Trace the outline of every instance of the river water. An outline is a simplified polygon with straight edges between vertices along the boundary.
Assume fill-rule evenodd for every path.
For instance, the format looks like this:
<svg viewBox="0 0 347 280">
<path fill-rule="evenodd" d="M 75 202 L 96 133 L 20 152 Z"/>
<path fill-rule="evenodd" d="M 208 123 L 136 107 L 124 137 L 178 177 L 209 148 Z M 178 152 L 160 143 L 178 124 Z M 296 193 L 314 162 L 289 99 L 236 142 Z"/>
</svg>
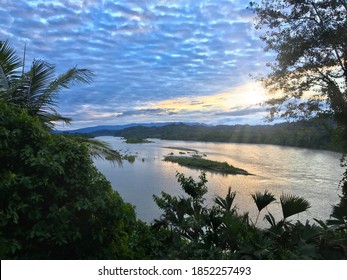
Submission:
<svg viewBox="0 0 347 280">
<path fill-rule="evenodd" d="M 164 162 L 163 157 L 171 153 L 178 155 L 184 153 L 188 156 L 195 153 L 180 148 L 197 150 L 200 155 L 204 155 L 207 159 L 226 162 L 239 168 L 244 169 L 255 176 L 233 175 L 224 175 L 216 173 L 207 172 L 208 185 L 208 192 L 206 196 L 206 204 L 211 204 L 216 195 L 225 196 L 229 187 L 237 193 L 234 203 L 240 213 L 249 212 L 251 218 L 254 222 L 258 211 L 250 195 L 258 191 L 262 192 L 266 189 L 275 195 L 277 202 L 269 205 L 259 218 L 258 225 L 262 227 L 267 226 L 267 222 L 262 219 L 268 210 L 275 216 L 276 220 L 282 218 L 279 198 L 282 193 L 293 194 L 302 196 L 310 202 L 312 207 L 305 213 L 290 217 L 293 221 L 298 220 L 305 221 L 309 219 L 316 218 L 324 220 L 328 219 L 331 212 L 331 206 L 339 201 L 341 189 L 337 186 L 344 170 L 339 166 L 341 154 L 335 152 L 269 145 L 218 143 L 211 143 L 187 141 L 176 141 L 152 139 L 153 143 L 141 144 L 126 144 L 122 138 L 105 136 L 97 139 L 110 143 L 114 149 L 119 150 L 122 154 L 135 155 L 137 159 L 132 163 L 125 161 L 121 167 L 99 159 L 94 160 L 95 165 L 107 178 L 125 201 L 135 205 L 138 218 L 149 223 L 159 217 L 162 212 L 153 201 L 153 194 L 158 195 L 163 191 L 173 195 L 184 195 L 176 178 L 176 172 L 180 172 L 197 179 L 202 171 L 179 166 L 178 163 Z"/>
</svg>

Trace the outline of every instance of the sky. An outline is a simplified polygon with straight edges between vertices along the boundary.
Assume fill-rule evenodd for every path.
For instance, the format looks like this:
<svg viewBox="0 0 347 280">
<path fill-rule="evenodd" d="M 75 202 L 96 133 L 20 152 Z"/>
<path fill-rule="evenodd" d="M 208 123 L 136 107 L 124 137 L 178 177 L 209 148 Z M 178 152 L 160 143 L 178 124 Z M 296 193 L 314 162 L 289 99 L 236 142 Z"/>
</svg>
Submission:
<svg viewBox="0 0 347 280">
<path fill-rule="evenodd" d="M 42 1 L 0 0 L 0 40 L 8 40 L 21 56 L 26 43 L 26 67 L 34 59 L 42 59 L 55 65 L 57 74 L 63 73 L 72 67 L 86 68 L 94 72 L 95 76 L 92 85 L 78 85 L 59 93 L 57 111 L 64 116 L 72 118 L 73 122 L 68 126 L 57 125 L 58 129 L 75 129 L 89 126 L 157 122 L 199 122 L 213 125 L 222 124 L 264 124 L 265 108 L 259 105 L 265 98 L 264 90 L 255 78 L 268 72 L 266 64 L 273 59 L 272 55 L 263 51 L 263 44 L 253 22 L 254 13 L 248 8 L 249 0 L 170 0 L 98 1 L 94 0 L 76 1 Z"/>
</svg>

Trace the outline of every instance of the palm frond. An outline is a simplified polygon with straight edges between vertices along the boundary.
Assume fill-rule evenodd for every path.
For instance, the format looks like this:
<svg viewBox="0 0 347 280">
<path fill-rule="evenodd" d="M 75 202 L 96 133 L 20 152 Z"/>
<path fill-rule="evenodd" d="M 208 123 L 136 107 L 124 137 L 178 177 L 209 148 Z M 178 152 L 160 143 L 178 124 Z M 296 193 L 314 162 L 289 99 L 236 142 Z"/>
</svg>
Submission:
<svg viewBox="0 0 347 280">
<path fill-rule="evenodd" d="M 11 77 L 19 75 L 19 69 L 22 65 L 22 62 L 18 56 L 17 56 L 15 51 L 13 47 L 12 48 L 8 42 L 9 41 L 0 41 L 0 68 L 2 69 L 2 73 L 8 83 L 9 83 Z"/>
<path fill-rule="evenodd" d="M 44 126 L 51 130 L 54 128 L 56 122 L 61 121 L 65 123 L 66 124 L 70 124 L 72 120 L 71 118 L 68 118 L 61 115 L 54 110 L 54 108 L 50 108 L 52 109 L 52 113 L 44 110 L 39 110 L 36 115 L 40 120 L 43 126 Z"/>
<path fill-rule="evenodd" d="M 223 209 L 229 212 L 230 211 L 234 200 L 236 195 L 236 192 L 231 192 L 231 187 L 229 187 L 228 192 L 225 198 L 220 197 L 222 196 L 217 196 L 215 199 L 215 203 L 221 207 Z"/>
<path fill-rule="evenodd" d="M 51 95 L 51 93 L 58 91 L 64 88 L 69 88 L 80 83 L 85 83 L 90 84 L 93 80 L 94 75 L 93 72 L 87 69 L 80 69 L 75 66 L 67 71 L 63 74 L 59 75 L 49 86 L 46 90 L 46 94 Z"/>
<path fill-rule="evenodd" d="M 258 209 L 258 213 L 256 219 L 255 224 L 257 224 L 261 210 L 268 206 L 271 203 L 276 200 L 273 194 L 269 193 L 266 189 L 264 193 L 256 192 L 256 193 L 251 195 Z"/>
<path fill-rule="evenodd" d="M 102 141 L 95 140 L 87 138 L 79 137 L 75 137 L 74 140 L 86 144 L 89 150 L 91 157 L 105 159 L 114 163 L 116 163 L 121 166 L 122 164 L 122 158 L 119 152 L 115 150 L 113 150 L 111 146 L 107 143 Z"/>
<path fill-rule="evenodd" d="M 281 203 L 284 220 L 291 216 L 308 210 L 311 206 L 309 202 L 305 199 L 296 195 L 282 194 L 280 197 L 280 201 Z"/>
<path fill-rule="evenodd" d="M 328 219 L 327 221 L 327 225 L 336 227 L 340 229 L 347 229 L 347 200 L 345 199 L 341 199 L 341 202 L 338 204 L 333 206 L 333 210 L 331 215 L 330 216 L 331 219 Z"/>
<path fill-rule="evenodd" d="M 52 96 L 47 97 L 43 99 L 44 94 L 46 89 L 54 78 L 55 72 L 55 67 L 47 62 L 40 60 L 34 60 L 30 69 L 24 76 L 23 83 L 23 93 L 22 91 L 23 98 L 23 102 L 22 106 L 26 107 L 30 114 L 34 115 L 44 106 L 56 106 L 55 101 Z"/>
<path fill-rule="evenodd" d="M 274 217 L 271 213 L 269 213 L 264 216 L 264 220 L 266 219 L 269 223 L 271 226 L 271 227 L 275 227 L 276 225 L 276 221 Z"/>
<path fill-rule="evenodd" d="M 77 66 L 70 69 L 63 74 L 56 77 L 55 72 L 55 66 L 42 60 L 34 60 L 29 70 L 25 74 L 22 66 L 22 62 L 17 56 L 15 51 L 7 41 L 0 41 L 0 98 L 18 106 L 27 109 L 30 115 L 39 117 L 41 121 L 46 127 L 53 128 L 56 121 L 63 121 L 68 124 L 72 119 L 61 116 L 55 109 L 57 105 L 57 95 L 60 90 L 74 85 L 80 83 L 91 83 L 94 75 L 90 70 L 77 68 Z M 108 156 L 112 158 L 116 156 L 111 151 Z M 99 147 L 98 154 L 103 149 Z"/>
<path fill-rule="evenodd" d="M 0 64 L 0 92 L 3 91 L 8 91 L 9 89 L 9 85 L 5 74 Z"/>
<path fill-rule="evenodd" d="M 255 192 L 257 193 L 251 195 L 257 207 L 259 212 L 271 203 L 276 200 L 273 194 L 269 192 L 268 191 L 266 189 L 264 193 L 259 192 Z"/>
</svg>

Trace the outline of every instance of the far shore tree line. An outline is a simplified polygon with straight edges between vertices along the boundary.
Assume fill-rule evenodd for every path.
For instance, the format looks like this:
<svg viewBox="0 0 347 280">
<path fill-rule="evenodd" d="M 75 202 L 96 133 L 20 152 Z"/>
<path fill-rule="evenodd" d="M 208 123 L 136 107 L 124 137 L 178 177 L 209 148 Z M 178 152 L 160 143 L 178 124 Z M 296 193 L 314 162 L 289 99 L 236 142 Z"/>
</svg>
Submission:
<svg viewBox="0 0 347 280">
<path fill-rule="evenodd" d="M 286 122 L 273 125 L 221 125 L 213 126 L 179 123 L 170 124 L 162 126 L 135 126 L 119 130 L 99 130 L 85 134 L 70 132 L 69 135 L 79 135 L 83 137 L 113 136 L 126 138 L 126 143 L 133 143 L 132 139 L 142 139 L 135 142 L 138 143 L 146 143 L 145 139 L 150 138 L 166 140 L 200 141 L 205 142 L 243 143 L 260 144 L 267 144 L 327 150 L 343 152 L 343 148 L 341 142 L 339 133 L 336 131 L 337 125 L 333 122 L 318 118 L 310 120 L 304 120 L 293 122 Z"/>
</svg>

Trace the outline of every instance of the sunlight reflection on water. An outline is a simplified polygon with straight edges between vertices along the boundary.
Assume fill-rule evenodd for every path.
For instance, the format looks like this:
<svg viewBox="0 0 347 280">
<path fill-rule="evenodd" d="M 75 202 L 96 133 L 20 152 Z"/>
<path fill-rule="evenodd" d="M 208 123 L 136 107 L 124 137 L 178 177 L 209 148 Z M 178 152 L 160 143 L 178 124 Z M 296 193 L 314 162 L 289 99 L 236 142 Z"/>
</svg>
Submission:
<svg viewBox="0 0 347 280">
<path fill-rule="evenodd" d="M 339 201 L 340 190 L 337 186 L 344 170 L 339 166 L 340 154 L 328 151 L 323 151 L 267 145 L 211 143 L 183 141 L 170 141 L 153 139 L 154 143 L 144 144 L 126 144 L 118 137 L 97 137 L 111 144 L 114 149 L 137 156 L 135 163 L 124 162 L 123 167 L 113 166 L 106 161 L 98 160 L 93 161 L 97 167 L 109 180 L 125 201 L 135 205 L 138 218 L 145 221 L 150 222 L 159 217 L 161 212 L 155 204 L 152 197 L 153 193 L 159 196 L 162 190 L 173 195 L 184 195 L 176 179 L 176 172 L 180 172 L 198 179 L 200 171 L 179 166 L 177 163 L 163 162 L 163 157 L 172 152 L 179 156 L 179 150 L 166 147 L 182 147 L 198 150 L 201 155 L 206 154 L 208 159 L 227 162 L 235 166 L 246 170 L 256 176 L 230 175 L 223 175 L 215 173 L 207 172 L 208 185 L 207 204 L 211 203 L 216 195 L 225 196 L 229 186 L 237 193 L 235 201 L 240 213 L 248 211 L 254 222 L 257 212 L 256 207 L 250 195 L 257 191 L 262 192 L 266 189 L 273 193 L 278 200 L 281 193 L 288 193 L 302 196 L 308 200 L 312 206 L 308 213 L 304 213 L 299 216 L 293 216 L 292 220 L 303 220 L 315 218 L 326 220 L 331 212 L 331 206 Z M 267 208 L 277 219 L 281 219 L 281 209 L 279 203 L 273 203 Z M 266 222 L 262 219 L 267 212 L 263 210 L 258 222 L 259 226 L 265 226 Z M 182 151 L 188 155 L 188 151 Z"/>
</svg>

